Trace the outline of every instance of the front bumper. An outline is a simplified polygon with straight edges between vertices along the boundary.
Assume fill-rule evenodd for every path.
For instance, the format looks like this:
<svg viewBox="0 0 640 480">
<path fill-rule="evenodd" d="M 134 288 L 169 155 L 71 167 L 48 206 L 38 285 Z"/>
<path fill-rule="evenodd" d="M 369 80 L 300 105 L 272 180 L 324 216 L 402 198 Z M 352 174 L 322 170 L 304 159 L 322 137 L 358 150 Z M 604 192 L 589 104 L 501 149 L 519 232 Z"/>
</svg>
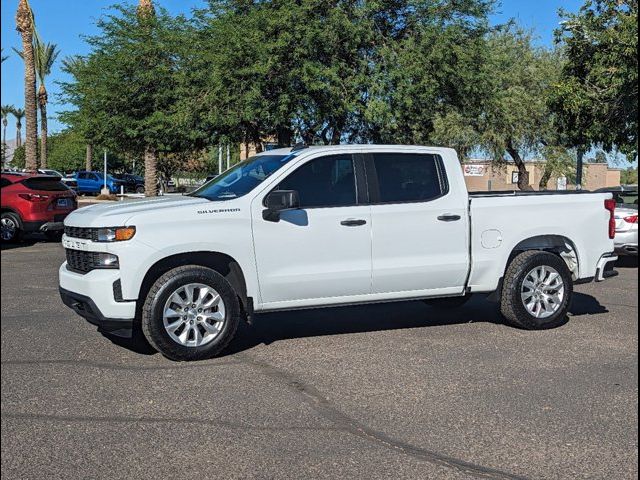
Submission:
<svg viewBox="0 0 640 480">
<path fill-rule="evenodd" d="M 133 321 L 136 309 L 136 301 L 124 301 L 116 298 L 119 276 L 119 270 L 94 270 L 85 274 L 74 273 L 68 270 L 66 262 L 59 268 L 59 277 L 60 293 L 63 303 L 71 308 L 79 315 L 91 323 L 98 326 L 100 330 L 124 337 L 131 337 Z"/>
</svg>

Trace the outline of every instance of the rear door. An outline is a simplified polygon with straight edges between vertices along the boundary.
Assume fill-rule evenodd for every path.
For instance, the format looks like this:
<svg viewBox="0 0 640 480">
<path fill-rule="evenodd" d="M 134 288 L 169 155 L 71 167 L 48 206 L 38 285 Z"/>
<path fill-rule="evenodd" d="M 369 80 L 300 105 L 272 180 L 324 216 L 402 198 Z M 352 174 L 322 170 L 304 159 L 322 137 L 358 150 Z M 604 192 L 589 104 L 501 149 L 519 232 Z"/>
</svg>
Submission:
<svg viewBox="0 0 640 480">
<path fill-rule="evenodd" d="M 82 193 L 90 191 L 89 190 L 88 173 L 86 172 L 78 172 L 76 175 L 77 188 L 78 192 L 82 192 Z"/>
<path fill-rule="evenodd" d="M 468 215 L 466 201 L 450 190 L 443 159 L 438 154 L 381 152 L 367 155 L 367 177 L 370 182 L 372 229 L 372 290 L 374 294 L 403 292 L 402 296 L 432 296 L 462 293 L 468 273 L 469 263 Z"/>
<path fill-rule="evenodd" d="M 266 193 L 255 198 L 252 205 L 252 217 L 257 267 L 263 308 L 301 307 L 340 302 L 341 297 L 352 299 L 357 295 L 369 295 L 371 287 L 371 228 L 370 209 L 361 195 L 366 189 L 357 187 L 359 178 L 356 174 L 356 161 L 351 154 L 324 156 L 312 159 L 298 167 L 281 181 L 273 190 L 296 190 L 300 198 L 300 209 L 282 212 L 280 222 L 270 222 L 262 219 L 263 203 Z"/>
</svg>

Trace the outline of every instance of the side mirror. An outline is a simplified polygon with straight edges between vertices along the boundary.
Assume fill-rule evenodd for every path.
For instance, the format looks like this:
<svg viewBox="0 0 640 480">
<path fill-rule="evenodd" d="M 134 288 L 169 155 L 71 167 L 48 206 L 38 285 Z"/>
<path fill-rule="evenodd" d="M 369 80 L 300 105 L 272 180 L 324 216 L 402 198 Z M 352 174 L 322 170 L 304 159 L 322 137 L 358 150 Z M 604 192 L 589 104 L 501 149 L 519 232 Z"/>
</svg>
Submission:
<svg viewBox="0 0 640 480">
<path fill-rule="evenodd" d="M 280 214 L 282 211 L 296 209 L 300 206 L 299 196 L 297 191 L 289 190 L 277 190 L 268 194 L 264 201 L 266 208 L 262 213 L 264 221 L 278 222 L 280 219 Z"/>
</svg>

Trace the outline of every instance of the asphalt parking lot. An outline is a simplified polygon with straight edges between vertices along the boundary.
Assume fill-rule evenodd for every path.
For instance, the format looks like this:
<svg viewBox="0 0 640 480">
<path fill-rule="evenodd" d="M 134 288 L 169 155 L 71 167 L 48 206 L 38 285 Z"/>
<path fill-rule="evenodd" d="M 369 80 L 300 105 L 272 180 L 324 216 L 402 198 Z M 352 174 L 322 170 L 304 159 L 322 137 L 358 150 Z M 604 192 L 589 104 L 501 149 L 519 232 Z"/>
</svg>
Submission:
<svg viewBox="0 0 640 480">
<path fill-rule="evenodd" d="M 559 329 L 541 332 L 522 331 L 501 324 L 495 305 L 477 297 L 460 310 L 441 312 L 417 302 L 260 315 L 253 326 L 244 326 L 224 357 L 196 364 L 173 363 L 137 344 L 111 340 L 62 305 L 57 293 L 57 270 L 65 255 L 60 245 L 38 241 L 2 249 L 1 342 L 2 478 L 297 478 L 409 478 L 638 478 L 638 262 L 627 261 L 619 268 L 620 276 L 605 283 L 578 286 L 570 321 Z"/>
</svg>

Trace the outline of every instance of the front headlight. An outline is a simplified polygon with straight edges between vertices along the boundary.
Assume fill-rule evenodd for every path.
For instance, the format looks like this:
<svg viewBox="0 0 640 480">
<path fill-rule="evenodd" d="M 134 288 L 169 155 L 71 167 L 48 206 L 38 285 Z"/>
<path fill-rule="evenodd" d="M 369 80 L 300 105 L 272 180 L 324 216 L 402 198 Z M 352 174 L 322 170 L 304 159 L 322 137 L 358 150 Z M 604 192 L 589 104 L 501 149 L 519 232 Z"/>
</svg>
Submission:
<svg viewBox="0 0 640 480">
<path fill-rule="evenodd" d="M 130 240 L 134 236 L 136 231 L 135 227 L 112 227 L 108 228 L 98 228 L 97 230 L 96 241 L 101 242 L 113 242 Z"/>
</svg>

